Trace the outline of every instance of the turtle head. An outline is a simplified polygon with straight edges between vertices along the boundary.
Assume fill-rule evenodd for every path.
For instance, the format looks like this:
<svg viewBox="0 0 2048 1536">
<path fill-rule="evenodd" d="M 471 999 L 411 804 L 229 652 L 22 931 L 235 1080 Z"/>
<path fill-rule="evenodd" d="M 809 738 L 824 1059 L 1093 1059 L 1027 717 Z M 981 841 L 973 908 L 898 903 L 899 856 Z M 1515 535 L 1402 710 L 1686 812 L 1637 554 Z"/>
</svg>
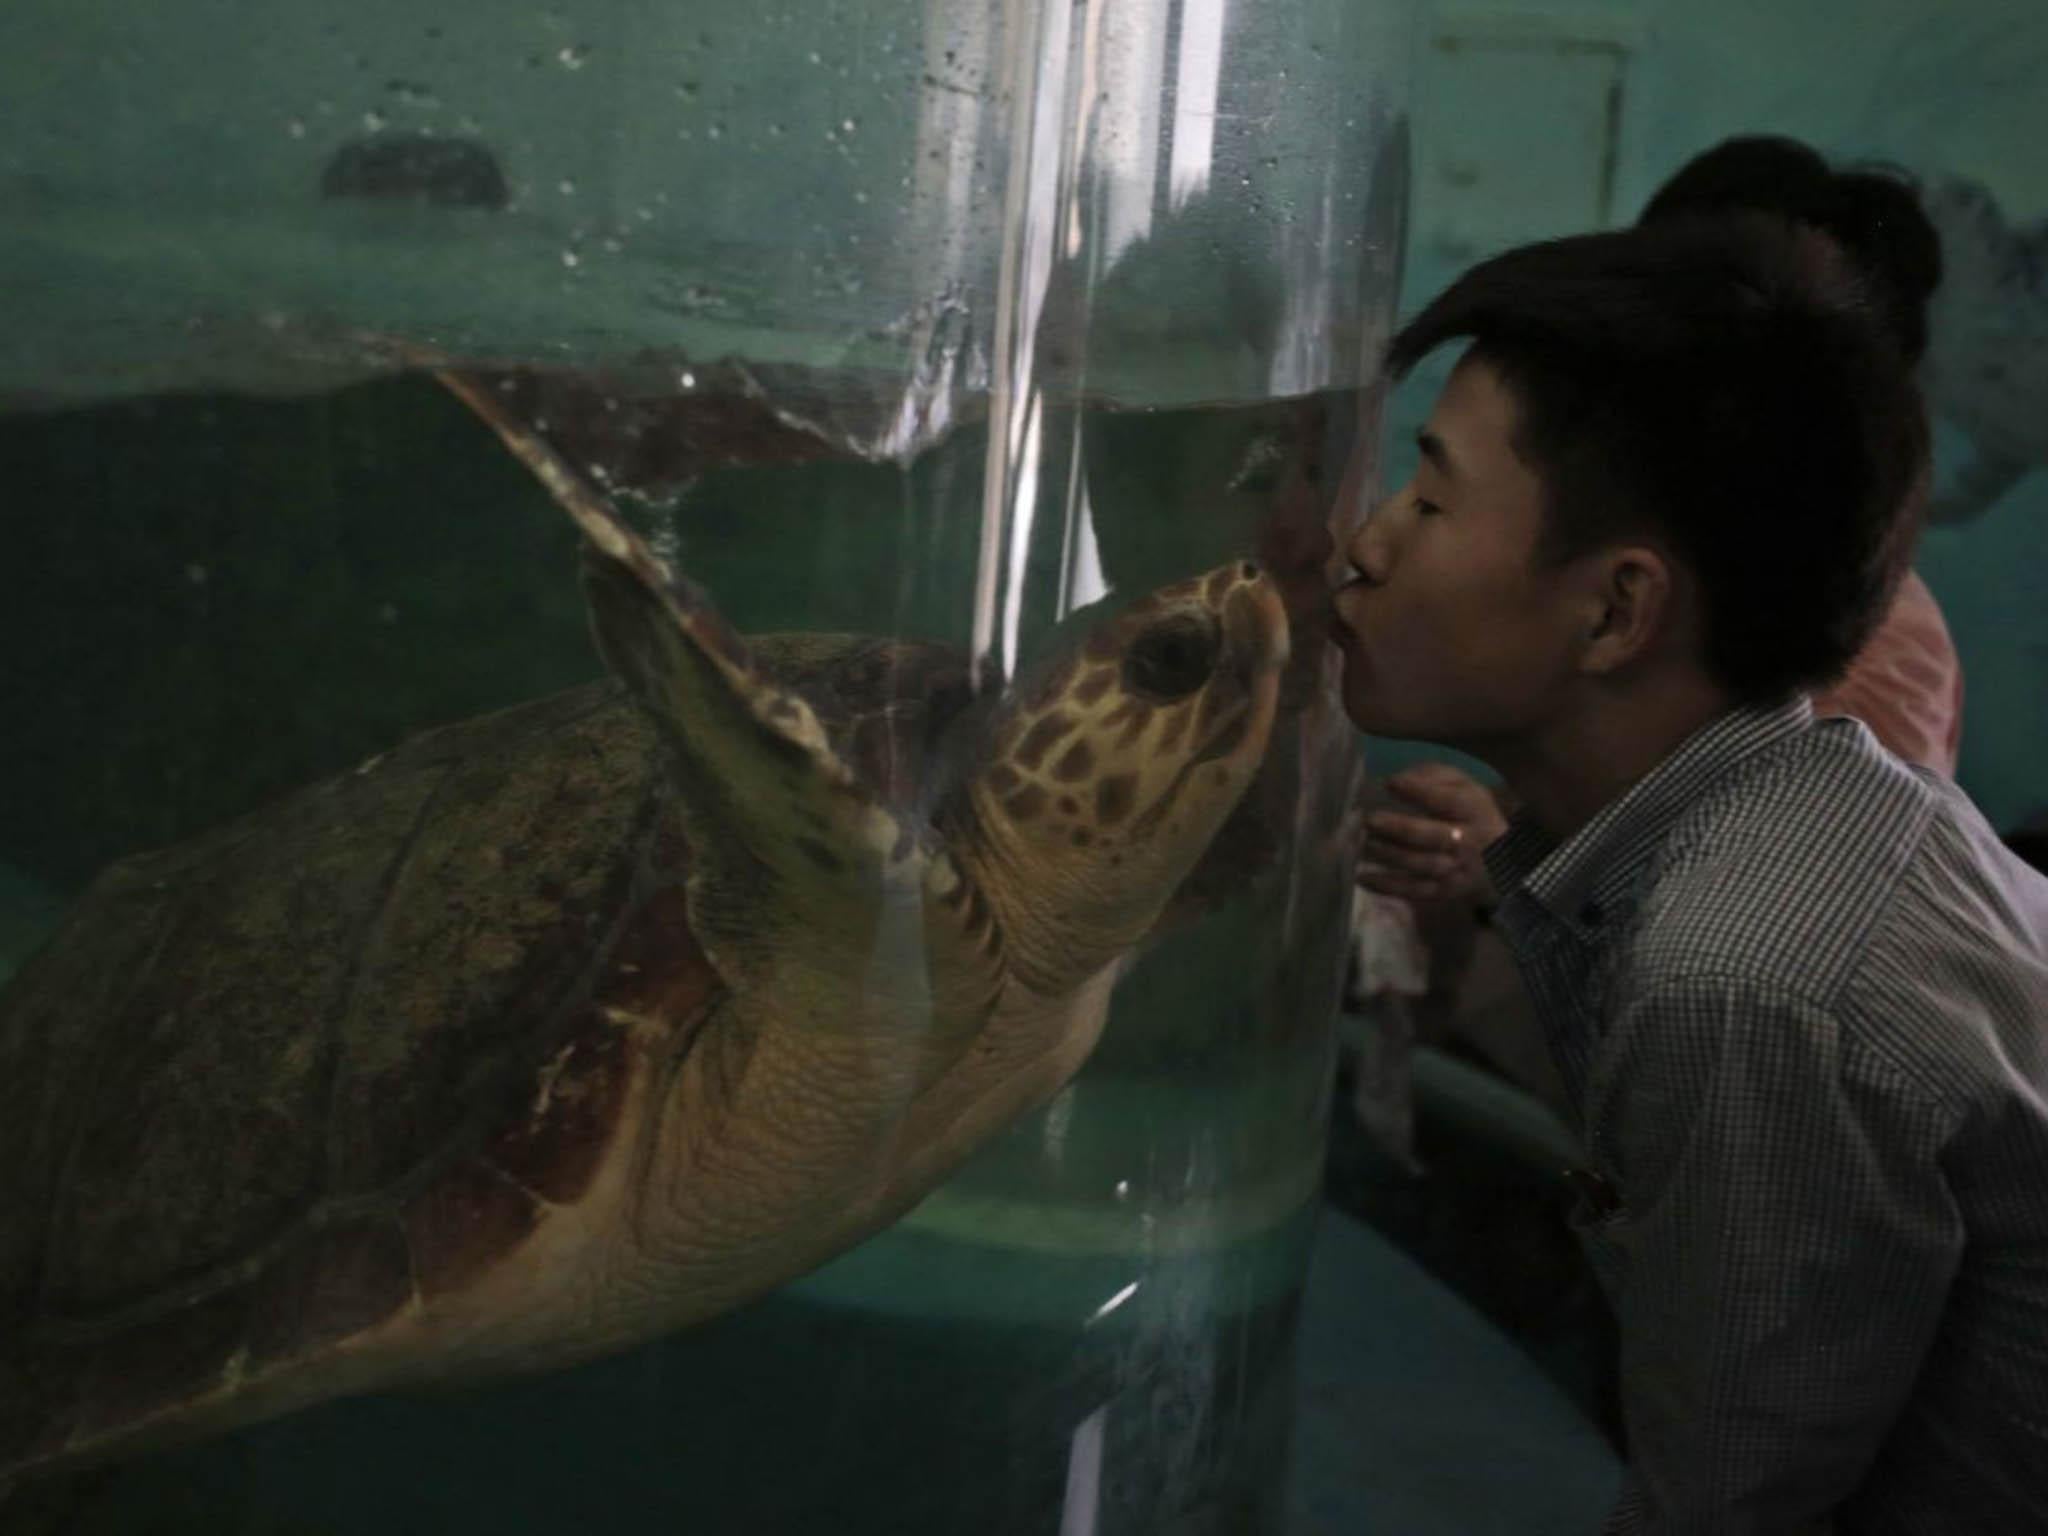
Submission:
<svg viewBox="0 0 2048 1536">
<path fill-rule="evenodd" d="M 1000 917 L 1011 972 L 1043 994 L 1057 994 L 1085 981 L 1146 933 L 1238 801 L 1266 753 L 1288 649 L 1288 622 L 1275 583 L 1256 566 L 1244 561 L 1159 590 L 1100 625 L 1038 681 L 1018 691 L 993 722 L 990 751 L 966 786 L 973 835 L 965 840 L 969 870 Z"/>
</svg>

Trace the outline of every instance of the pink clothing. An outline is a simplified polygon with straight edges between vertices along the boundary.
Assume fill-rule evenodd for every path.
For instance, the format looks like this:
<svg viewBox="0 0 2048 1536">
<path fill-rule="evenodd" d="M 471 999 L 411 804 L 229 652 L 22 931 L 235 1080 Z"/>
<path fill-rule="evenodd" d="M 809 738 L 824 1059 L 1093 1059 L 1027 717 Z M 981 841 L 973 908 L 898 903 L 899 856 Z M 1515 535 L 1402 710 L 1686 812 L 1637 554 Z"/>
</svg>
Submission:
<svg viewBox="0 0 2048 1536">
<path fill-rule="evenodd" d="M 1840 681 L 1813 697 L 1816 715 L 1847 715 L 1862 721 L 1883 745 L 1897 757 L 1949 777 L 1954 775 L 1961 729 L 1963 681 L 1960 664 L 1938 604 L 1917 573 L 1909 570 L 1889 611 Z"/>
</svg>

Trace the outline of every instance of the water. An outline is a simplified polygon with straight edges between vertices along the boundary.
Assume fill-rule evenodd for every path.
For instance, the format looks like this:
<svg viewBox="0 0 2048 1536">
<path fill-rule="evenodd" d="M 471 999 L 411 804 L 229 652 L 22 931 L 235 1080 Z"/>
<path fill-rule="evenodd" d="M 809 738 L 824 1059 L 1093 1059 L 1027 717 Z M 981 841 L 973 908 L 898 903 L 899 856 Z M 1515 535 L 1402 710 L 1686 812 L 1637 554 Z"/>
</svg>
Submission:
<svg viewBox="0 0 2048 1536">
<path fill-rule="evenodd" d="M 575 1530 L 676 1530 L 715 1536 L 831 1530 L 862 1536 L 948 1536 L 957 1532 L 1212 1536 L 1276 1528 L 1290 1401 L 1290 1329 L 1304 1223 L 1298 1219 L 1254 1242 L 1136 1269 L 908 1235 L 883 1237 L 862 1254 L 863 1278 L 887 1289 L 866 1300 L 783 1294 L 715 1324 L 604 1362 L 473 1393 L 340 1402 L 188 1451 L 134 1464 L 86 1489 L 72 1515 L 76 1536 L 233 1536 L 488 1531 L 517 1536 Z M 1113 1314 L 1056 1324 L 1041 1316 L 1047 1294 L 1080 1295 L 1129 1272 L 1146 1279 Z M 988 1314 L 991 1294 L 1020 1304 L 1021 1317 Z M 979 1297 L 968 1316 L 944 1303 Z"/>
<path fill-rule="evenodd" d="M 1334 828 L 1351 763 L 1313 646 L 1303 648 L 1265 773 L 1191 899 L 1122 978 L 1095 1058 L 1065 1093 L 1002 1132 L 899 1226 L 779 1293 L 711 1323 L 569 1370 L 450 1391 L 349 1399 L 41 1489 L 79 1532 L 590 1530 L 1188 1533 L 1271 1531 L 1286 1443 L 1290 1324 L 1320 1160 L 1344 881 Z M 292 401 L 164 396 L 73 413 L 0 418 L 10 549 L 39 577 L 0 618 L 0 712 L 31 727 L 1 773 L 0 854 L 24 888 L 72 898 L 108 859 L 183 839 L 432 725 L 531 698 L 593 675 L 567 521 L 491 438 L 437 388 L 411 378 Z M 511 391 L 746 632 L 850 630 L 973 645 L 986 540 L 985 431 L 970 424 L 907 464 L 862 462 L 752 402 L 708 393 L 655 405 L 535 394 Z M 1283 502 L 1351 421 L 1353 401 L 1333 398 L 1175 412 L 1045 409 L 1032 482 L 1003 530 L 988 639 L 991 688 L 1135 594 L 1269 544 Z M 18 952 L 53 909 L 44 899 L 8 931 Z"/>
</svg>

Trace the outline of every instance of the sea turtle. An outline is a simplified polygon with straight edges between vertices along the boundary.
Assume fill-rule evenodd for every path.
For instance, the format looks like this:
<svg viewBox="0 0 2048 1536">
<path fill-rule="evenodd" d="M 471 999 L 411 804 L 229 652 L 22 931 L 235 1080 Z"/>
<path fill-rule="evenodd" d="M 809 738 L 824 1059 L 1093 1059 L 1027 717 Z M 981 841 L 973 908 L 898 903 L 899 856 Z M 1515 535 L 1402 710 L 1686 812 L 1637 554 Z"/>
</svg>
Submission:
<svg viewBox="0 0 2048 1536">
<path fill-rule="evenodd" d="M 991 705 L 974 702 L 964 659 L 939 645 L 822 634 L 741 639 L 592 489 L 472 381 L 449 378 L 583 527 L 586 598 L 609 680 L 433 732 L 188 844 L 112 866 L 0 998 L 0 1476 L 69 1466 L 366 1390 L 571 1363 L 710 1316 L 812 1268 L 904 1212 L 998 1127 L 1056 1092 L 1096 1042 L 1119 960 L 1152 927 L 1258 769 L 1272 728 L 1288 625 L 1273 583 L 1252 563 L 1231 564 L 1150 594 Z"/>
</svg>

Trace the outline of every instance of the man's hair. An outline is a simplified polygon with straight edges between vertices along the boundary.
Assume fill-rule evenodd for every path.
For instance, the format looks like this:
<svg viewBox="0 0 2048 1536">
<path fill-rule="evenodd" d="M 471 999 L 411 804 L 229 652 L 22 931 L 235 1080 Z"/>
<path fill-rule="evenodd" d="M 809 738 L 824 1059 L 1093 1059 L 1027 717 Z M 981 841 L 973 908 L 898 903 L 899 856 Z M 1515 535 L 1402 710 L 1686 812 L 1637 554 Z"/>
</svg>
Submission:
<svg viewBox="0 0 2048 1536">
<path fill-rule="evenodd" d="M 1884 613 L 1911 554 L 1928 433 L 1917 390 L 1886 328 L 1872 319 L 1861 285 L 1833 245 L 1776 218 L 1721 215 L 1521 246 L 1472 268 L 1399 332 L 1387 360 L 1397 377 L 1442 343 L 1467 337 L 1519 406 L 1514 448 L 1543 484 L 1545 523 L 1538 556 L 1558 562 L 1634 537 L 1656 538 L 1694 575 L 1701 595 L 1705 666 L 1741 702 L 1770 703 L 1837 679 Z"/>
<path fill-rule="evenodd" d="M 1750 210 L 1779 216 L 1814 227 L 1836 242 L 1871 285 L 1873 298 L 1908 362 L 1916 365 L 1927 348 L 1927 303 L 1942 279 L 1940 239 L 1908 178 L 1887 166 L 1835 171 L 1817 151 L 1796 139 L 1769 134 L 1728 138 L 1686 163 L 1654 194 L 1637 221 L 1644 225 L 1675 216 Z"/>
</svg>

